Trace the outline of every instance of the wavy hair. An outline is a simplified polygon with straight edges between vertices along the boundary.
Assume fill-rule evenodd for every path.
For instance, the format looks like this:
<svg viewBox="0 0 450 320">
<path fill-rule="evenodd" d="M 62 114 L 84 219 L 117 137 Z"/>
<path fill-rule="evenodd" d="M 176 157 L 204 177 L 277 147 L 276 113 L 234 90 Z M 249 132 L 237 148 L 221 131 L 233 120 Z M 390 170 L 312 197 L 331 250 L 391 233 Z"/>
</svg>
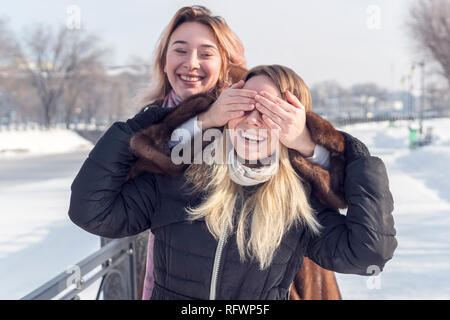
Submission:
<svg viewBox="0 0 450 320">
<path fill-rule="evenodd" d="M 191 184 L 192 192 L 207 192 L 206 200 L 197 207 L 187 209 L 191 220 L 204 218 L 208 229 L 217 240 L 226 230 L 236 230 L 237 244 L 241 260 L 244 261 L 248 258 L 256 260 L 259 264 L 260 268 L 264 269 L 270 265 L 276 250 L 279 246 L 284 235 L 293 225 L 301 224 L 313 233 L 318 233 L 320 228 L 308 200 L 310 193 L 310 185 L 303 181 L 292 166 L 290 162 L 287 148 L 280 143 L 279 148 L 279 171 L 249 195 L 244 193 L 244 188 L 231 180 L 228 166 L 226 162 L 226 129 L 222 136 L 214 141 L 214 149 L 219 151 L 218 157 L 221 161 L 209 165 L 205 163 L 190 165 L 185 172 L 186 181 Z M 301 102 L 310 110 L 311 106 L 311 97 L 308 89 L 301 78 L 290 69 L 278 65 L 254 67 L 243 79 L 247 80 L 256 75 L 264 75 L 270 78 L 282 93 L 288 90 L 298 97 Z"/>
</svg>

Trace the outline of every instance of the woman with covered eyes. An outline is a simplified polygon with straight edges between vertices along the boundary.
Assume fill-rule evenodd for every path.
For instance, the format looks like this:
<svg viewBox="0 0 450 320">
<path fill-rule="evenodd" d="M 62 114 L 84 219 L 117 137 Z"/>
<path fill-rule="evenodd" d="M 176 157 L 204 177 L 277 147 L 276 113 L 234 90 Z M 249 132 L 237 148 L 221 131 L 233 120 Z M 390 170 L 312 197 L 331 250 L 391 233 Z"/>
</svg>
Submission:
<svg viewBox="0 0 450 320">
<path fill-rule="evenodd" d="M 73 183 L 69 215 L 73 222 L 91 233 L 111 238 L 135 235 L 150 228 L 154 236 L 152 263 L 153 271 L 151 299 L 285 299 L 300 292 L 304 284 L 314 279 L 299 279 L 298 271 L 305 256 L 326 269 L 338 272 L 368 275 L 368 268 L 375 265 L 381 270 L 393 254 L 396 244 L 392 214 L 393 202 L 384 165 L 380 159 L 372 156 L 361 142 L 347 134 L 335 130 L 329 123 L 312 112 L 309 90 L 300 77 L 288 68 L 276 65 L 255 67 L 243 75 L 245 68 L 242 45 L 221 20 L 199 6 L 180 9 L 175 16 L 161 40 L 156 59 L 156 86 L 145 102 L 151 105 L 129 121 L 115 123 L 96 144 Z M 213 127 L 222 134 L 212 141 L 203 141 L 202 148 L 213 147 L 213 161 L 177 164 L 173 162 L 174 149 L 191 143 L 172 139 L 175 128 L 184 128 L 191 132 L 194 140 Z M 347 215 L 341 215 L 337 209 L 347 207 Z"/>
</svg>

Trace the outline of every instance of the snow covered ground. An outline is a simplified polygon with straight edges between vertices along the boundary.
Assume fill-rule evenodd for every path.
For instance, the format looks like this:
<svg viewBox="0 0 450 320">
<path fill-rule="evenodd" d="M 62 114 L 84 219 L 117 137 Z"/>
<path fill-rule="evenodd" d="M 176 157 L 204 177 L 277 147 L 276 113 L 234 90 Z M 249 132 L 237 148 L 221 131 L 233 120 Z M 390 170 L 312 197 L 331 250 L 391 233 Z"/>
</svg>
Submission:
<svg viewBox="0 0 450 320">
<path fill-rule="evenodd" d="M 92 144 L 71 131 L 58 129 L 46 131 L 33 130 L 12 132 L 0 131 L 0 299 L 19 299 L 76 263 L 101 247 L 99 238 L 85 232 L 69 221 L 67 213 L 70 195 L 70 185 L 92 146 Z M 90 297 L 95 297 L 95 293 L 90 293 Z"/>
<path fill-rule="evenodd" d="M 99 239 L 83 231 L 71 223 L 67 216 L 70 193 L 70 185 L 92 145 L 70 132 L 47 132 L 46 138 L 39 132 L 25 137 L 22 131 L 16 134 L 0 132 L 0 150 L 15 148 L 26 149 L 31 151 L 17 155 L 12 152 L 0 152 L 0 299 L 18 299 L 99 248 Z M 424 127 L 432 126 L 436 137 L 432 144 L 415 150 L 408 149 L 408 122 L 397 122 L 394 127 L 389 127 L 387 122 L 355 125 L 339 128 L 354 135 L 367 144 L 372 154 L 382 158 L 387 167 L 395 203 L 394 215 L 399 245 L 394 257 L 386 266 L 384 271 L 377 278 L 337 274 L 342 294 L 344 299 L 450 299 L 450 243 L 448 239 L 450 228 L 450 119 L 424 121 Z M 93 298 L 93 290 L 84 298 Z"/>
<path fill-rule="evenodd" d="M 408 122 L 397 122 L 393 128 L 389 127 L 387 122 L 355 125 L 341 128 L 363 141 L 369 148 L 372 154 L 378 156 L 384 160 L 388 171 L 391 191 L 395 202 L 394 217 L 396 225 L 398 246 L 393 259 L 387 264 L 383 272 L 376 278 L 348 275 L 337 275 L 344 299 L 450 299 L 450 243 L 448 239 L 450 231 L 450 119 L 437 119 L 424 122 L 424 128 L 431 126 L 436 137 L 432 144 L 415 150 L 408 150 Z"/>
<path fill-rule="evenodd" d="M 29 156 L 48 154 L 65 153 L 81 150 L 88 150 L 92 148 L 92 144 L 88 141 L 82 138 L 76 133 L 72 131 L 64 129 L 52 129 L 46 130 L 36 129 L 16 130 L 12 131 L 6 130 L 6 127 L 2 127 L 0 131 L 0 158 L 8 157 Z"/>
</svg>

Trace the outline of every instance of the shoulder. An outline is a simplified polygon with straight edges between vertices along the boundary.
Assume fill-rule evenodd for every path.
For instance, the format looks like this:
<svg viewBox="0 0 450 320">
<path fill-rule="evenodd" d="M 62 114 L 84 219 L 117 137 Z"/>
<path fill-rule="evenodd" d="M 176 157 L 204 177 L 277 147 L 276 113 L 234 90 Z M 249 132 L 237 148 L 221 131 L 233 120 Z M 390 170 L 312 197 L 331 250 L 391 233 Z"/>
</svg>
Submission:
<svg viewBox="0 0 450 320">
<path fill-rule="evenodd" d="M 163 103 L 163 100 L 157 100 L 153 102 L 146 105 L 140 109 L 140 112 L 144 112 L 148 110 L 149 108 L 154 107 L 162 107 Z"/>
<path fill-rule="evenodd" d="M 345 154 L 346 162 L 349 163 L 358 158 L 371 156 L 369 150 L 365 144 L 357 138 L 348 133 L 347 133 L 343 131 L 339 131 L 342 135 L 344 137 L 345 145 Z"/>
<path fill-rule="evenodd" d="M 127 120 L 131 127 L 132 126 L 134 131 L 137 132 L 149 127 L 151 125 L 159 122 L 172 110 L 169 108 L 164 108 L 157 104 L 153 104 L 143 107 L 140 112 L 133 117 L 134 118 Z"/>
</svg>

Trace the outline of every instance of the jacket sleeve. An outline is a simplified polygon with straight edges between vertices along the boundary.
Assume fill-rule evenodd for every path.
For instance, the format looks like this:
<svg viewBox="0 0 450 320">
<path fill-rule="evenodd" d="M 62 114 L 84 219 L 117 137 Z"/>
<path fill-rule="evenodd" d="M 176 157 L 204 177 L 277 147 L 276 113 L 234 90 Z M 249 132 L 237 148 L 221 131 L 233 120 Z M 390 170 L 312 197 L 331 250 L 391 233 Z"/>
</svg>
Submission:
<svg viewBox="0 0 450 320">
<path fill-rule="evenodd" d="M 336 272 L 365 275 L 372 275 L 374 270 L 382 271 L 386 262 L 391 259 L 397 246 L 395 235 L 394 222 L 392 214 L 393 208 L 393 199 L 390 191 L 387 173 L 384 164 L 380 158 L 370 156 L 366 147 L 358 140 L 348 134 L 344 134 L 346 142 L 346 163 L 344 184 L 345 196 L 348 206 L 346 215 L 342 215 L 338 211 L 325 208 L 318 213 L 317 218 L 322 227 L 320 234 L 312 237 L 307 248 L 307 256 L 322 267 Z"/>
<path fill-rule="evenodd" d="M 97 143 L 89 155 L 72 184 L 71 189 L 72 190 L 69 209 L 69 217 L 76 224 L 88 232 L 101 236 L 111 238 L 118 238 L 137 234 L 151 227 L 151 217 L 156 205 L 158 197 L 157 186 L 154 175 L 148 173 L 127 181 L 127 176 L 131 167 L 135 163 L 136 158 L 129 148 L 129 140 L 134 133 L 140 130 L 142 125 L 153 122 L 154 113 L 151 117 L 144 117 L 142 112 L 134 118 L 127 121 L 127 123 L 121 122 L 114 123 L 105 133 Z"/>
</svg>

